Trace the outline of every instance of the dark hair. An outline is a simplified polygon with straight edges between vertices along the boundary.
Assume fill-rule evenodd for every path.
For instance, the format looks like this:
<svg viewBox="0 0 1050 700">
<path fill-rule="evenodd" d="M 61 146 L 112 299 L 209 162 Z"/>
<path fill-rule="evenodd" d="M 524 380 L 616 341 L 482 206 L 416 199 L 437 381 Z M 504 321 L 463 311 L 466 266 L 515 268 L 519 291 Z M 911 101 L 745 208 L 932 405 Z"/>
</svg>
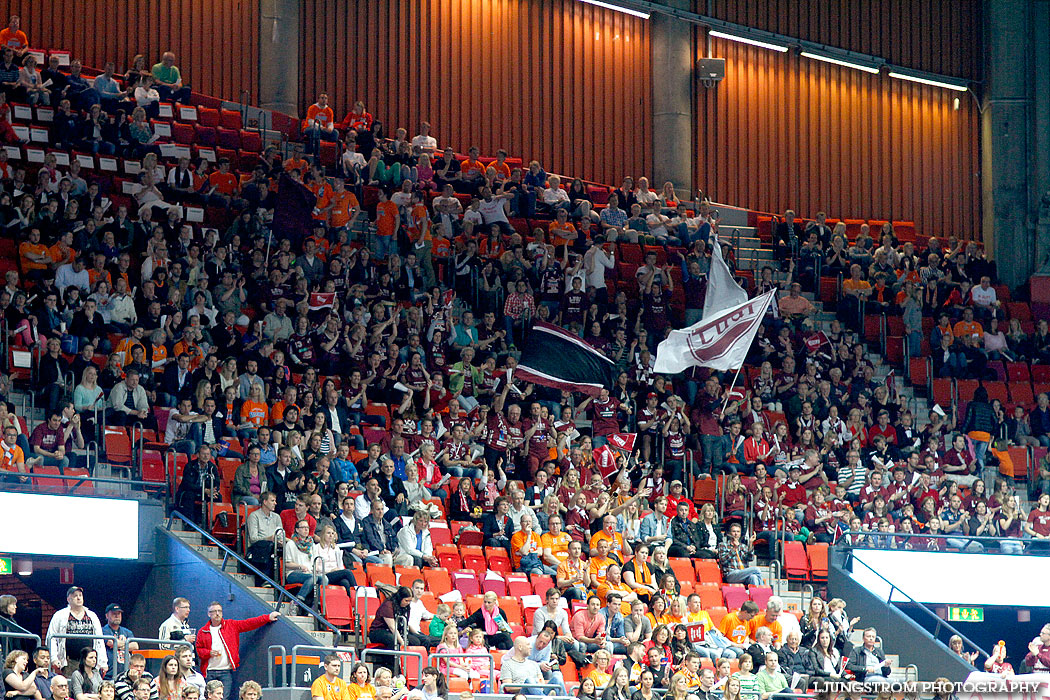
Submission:
<svg viewBox="0 0 1050 700">
<path fill-rule="evenodd" d="M 986 388 L 982 385 L 978 386 L 974 392 L 972 402 L 988 402 L 988 393 Z"/>
</svg>

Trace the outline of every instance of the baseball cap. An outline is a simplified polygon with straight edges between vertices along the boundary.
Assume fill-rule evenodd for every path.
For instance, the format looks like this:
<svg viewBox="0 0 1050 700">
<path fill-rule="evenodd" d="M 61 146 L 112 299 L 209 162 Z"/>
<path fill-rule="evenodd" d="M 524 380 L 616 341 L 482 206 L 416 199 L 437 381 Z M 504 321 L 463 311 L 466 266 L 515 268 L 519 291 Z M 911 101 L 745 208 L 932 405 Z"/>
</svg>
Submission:
<svg viewBox="0 0 1050 700">
<path fill-rule="evenodd" d="M 654 392 L 650 392 L 647 394 L 647 398 L 658 398 L 658 394 Z"/>
<path fill-rule="evenodd" d="M 116 603 L 110 603 L 105 609 L 105 613 L 116 612 L 123 612 L 123 611 L 120 605 Z"/>
<path fill-rule="evenodd" d="M 83 588 L 76 586 L 72 586 L 67 589 L 67 595 L 66 593 L 67 598 L 71 596 L 78 591 L 83 593 Z"/>
<path fill-rule="evenodd" d="M 672 487 L 676 485 L 681 486 L 683 486 L 683 483 L 679 480 L 672 480 L 669 485 Z"/>
</svg>

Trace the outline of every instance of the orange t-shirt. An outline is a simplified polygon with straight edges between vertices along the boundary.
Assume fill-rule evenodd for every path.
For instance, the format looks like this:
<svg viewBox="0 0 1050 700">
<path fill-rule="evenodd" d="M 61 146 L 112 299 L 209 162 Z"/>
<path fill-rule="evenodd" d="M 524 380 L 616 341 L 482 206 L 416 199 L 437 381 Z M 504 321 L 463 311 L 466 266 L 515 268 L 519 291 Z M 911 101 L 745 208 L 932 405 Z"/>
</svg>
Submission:
<svg viewBox="0 0 1050 700">
<path fill-rule="evenodd" d="M 30 253 L 43 256 L 50 256 L 50 252 L 47 246 L 41 243 L 34 244 L 26 241 L 19 245 L 19 253 L 23 270 L 43 270 L 47 268 L 47 264 L 30 261 L 27 256 Z"/>
<path fill-rule="evenodd" d="M 49 247 L 49 254 L 54 264 L 57 266 L 67 263 L 72 263 L 76 255 L 76 251 L 69 247 L 66 251 L 63 251 L 61 245 L 57 243 Z"/>
<path fill-rule="evenodd" d="M 756 630 L 761 627 L 767 627 L 773 635 L 773 639 L 774 645 L 779 645 L 783 640 L 783 630 L 780 622 L 775 620 L 772 622 L 767 621 L 765 614 L 759 614 L 748 621 L 748 635 L 753 641 L 757 641 L 755 637 Z"/>
<path fill-rule="evenodd" d="M 567 245 L 571 240 L 575 240 L 575 238 L 570 239 L 565 236 L 576 234 L 576 229 L 572 223 L 567 221 L 562 225 L 557 221 L 550 223 L 549 232 L 552 238 L 552 243 L 556 246 Z M 566 235 L 560 235 L 564 233 Z"/>
<path fill-rule="evenodd" d="M 199 366 L 203 358 L 201 348 L 197 345 L 188 343 L 185 341 L 180 341 L 173 347 L 173 353 L 176 358 L 183 353 L 190 355 L 190 364 L 189 369 L 194 372 Z"/>
<path fill-rule="evenodd" d="M 114 351 L 117 353 L 123 353 L 124 357 L 123 361 L 124 367 L 132 362 L 132 348 L 136 346 L 142 347 L 144 352 L 144 362 L 149 360 L 145 353 L 146 348 L 143 344 L 132 337 L 128 336 L 121 339 Z"/>
<path fill-rule="evenodd" d="M 344 189 L 342 192 L 333 192 L 330 201 L 331 207 L 329 210 L 329 225 L 334 228 L 346 226 L 350 220 L 351 214 L 354 210 L 359 208 L 359 203 L 354 193 Z"/>
<path fill-rule="evenodd" d="M 432 238 L 430 222 L 427 209 L 424 204 L 420 203 L 413 207 L 410 213 L 410 221 L 409 226 L 410 238 L 414 244 L 420 242 L 427 243 L 432 242 Z"/>
<path fill-rule="evenodd" d="M 23 451 L 18 445 L 10 446 L 5 442 L 0 442 L 0 470 L 7 471 L 15 471 L 12 465 L 19 464 L 24 464 L 25 460 Z"/>
<path fill-rule="evenodd" d="M 163 344 L 159 345 L 151 345 L 152 358 L 151 362 L 154 363 L 162 362 L 168 358 L 168 352 L 166 346 Z M 157 366 L 154 364 L 153 371 L 159 374 L 164 372 L 164 365 Z"/>
<path fill-rule="evenodd" d="M 9 27 L 5 27 L 0 32 L 0 46 L 9 47 L 15 50 L 19 50 L 28 47 L 28 39 L 26 34 L 21 29 L 13 32 Z"/>
<path fill-rule="evenodd" d="M 451 252 L 451 242 L 445 236 L 440 236 L 433 240 L 432 256 L 435 258 L 446 258 L 450 256 Z"/>
<path fill-rule="evenodd" d="M 89 278 L 89 282 L 93 288 L 97 281 L 102 280 L 106 281 L 112 289 L 112 280 L 109 271 L 104 269 L 100 271 L 94 268 L 88 269 Z"/>
<path fill-rule="evenodd" d="M 303 129 L 310 128 L 314 126 L 315 121 L 319 123 L 322 128 L 327 129 L 331 127 L 334 121 L 334 115 L 333 111 L 330 107 L 320 108 L 316 103 L 308 107 L 306 118 L 303 123 Z"/>
<path fill-rule="evenodd" d="M 960 338 L 967 335 L 980 337 L 983 333 L 983 329 L 980 323 L 973 321 L 969 322 L 963 321 L 958 321 L 953 328 L 953 333 L 954 337 Z"/>
<path fill-rule="evenodd" d="M 520 550 L 526 545 L 526 536 L 523 530 L 516 531 L 511 539 L 511 553 L 513 568 L 519 570 L 522 556 Z M 539 555 L 542 553 L 542 547 L 539 538 L 535 532 L 530 532 L 527 539 L 531 544 L 531 553 Z"/>
<path fill-rule="evenodd" d="M 476 172 L 483 176 L 487 167 L 479 161 L 475 160 L 471 160 L 468 158 L 461 163 L 461 173 L 463 176 L 467 176 L 471 173 Z"/>
<path fill-rule="evenodd" d="M 249 399 L 243 402 L 241 410 L 241 416 L 244 421 L 250 423 L 255 426 L 259 427 L 267 423 L 269 416 L 269 411 L 266 403 L 253 401 Z"/>
<path fill-rule="evenodd" d="M 332 197 L 332 187 L 325 182 L 319 182 L 315 180 L 308 183 L 308 189 L 315 194 L 316 198 L 314 207 L 318 210 L 323 210 L 328 207 Z M 327 212 L 321 212 L 312 214 L 314 220 L 323 221 L 327 221 Z"/>
<path fill-rule="evenodd" d="M 298 169 L 301 173 L 305 173 L 309 170 L 309 165 L 307 161 L 303 159 L 295 159 L 294 157 L 286 160 L 283 165 L 285 171 L 291 172 L 293 170 Z"/>
<path fill-rule="evenodd" d="M 496 170 L 497 176 L 501 177 L 505 179 L 509 179 L 511 175 L 511 170 L 509 166 L 505 162 L 501 163 L 497 161 L 490 165 Z"/>
<path fill-rule="evenodd" d="M 232 173 L 223 173 L 219 171 L 215 171 L 209 175 L 208 181 L 210 185 L 214 187 L 220 193 L 227 196 L 232 196 L 237 191 L 238 181 L 236 176 Z"/>
<path fill-rule="evenodd" d="M 390 201 L 386 201 L 377 203 L 376 217 L 377 233 L 381 236 L 392 236 L 396 232 L 399 215 L 399 211 L 397 205 Z"/>
</svg>

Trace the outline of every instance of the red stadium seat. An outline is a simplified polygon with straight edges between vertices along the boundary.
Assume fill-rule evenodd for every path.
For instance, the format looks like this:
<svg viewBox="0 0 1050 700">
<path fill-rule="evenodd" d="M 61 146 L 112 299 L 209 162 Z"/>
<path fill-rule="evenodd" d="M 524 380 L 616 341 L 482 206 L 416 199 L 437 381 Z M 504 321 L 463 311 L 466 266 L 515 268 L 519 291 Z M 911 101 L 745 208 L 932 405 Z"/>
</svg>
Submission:
<svg viewBox="0 0 1050 700">
<path fill-rule="evenodd" d="M 789 580 L 809 580 L 811 572 L 810 563 L 804 547 L 802 543 L 794 540 L 788 540 L 784 542 L 784 572 Z"/>
<path fill-rule="evenodd" d="M 721 587 L 721 592 L 725 601 L 726 607 L 730 609 L 738 609 L 743 603 L 749 599 L 747 591 L 743 584 L 723 584 Z"/>
<path fill-rule="evenodd" d="M 941 378 L 940 377 L 932 379 L 932 398 L 935 403 L 940 404 L 943 409 L 947 412 L 951 406 L 953 401 L 954 393 L 952 381 L 950 378 Z"/>
</svg>

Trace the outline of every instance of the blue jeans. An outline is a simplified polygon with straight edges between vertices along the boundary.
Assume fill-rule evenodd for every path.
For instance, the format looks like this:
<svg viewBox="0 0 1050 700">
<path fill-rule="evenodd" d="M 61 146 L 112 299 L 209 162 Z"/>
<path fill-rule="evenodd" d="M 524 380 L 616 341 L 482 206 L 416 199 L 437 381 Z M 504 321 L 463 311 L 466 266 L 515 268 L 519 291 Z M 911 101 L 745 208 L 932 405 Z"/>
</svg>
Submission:
<svg viewBox="0 0 1050 700">
<path fill-rule="evenodd" d="M 985 459 L 989 446 L 989 442 L 973 440 L 974 452 L 976 461 L 979 467 L 983 469 L 985 466 Z"/>
<path fill-rule="evenodd" d="M 229 670 L 211 670 L 209 669 L 206 676 L 206 681 L 217 680 L 223 684 L 224 700 L 229 700 L 233 686 L 233 671 Z"/>
<path fill-rule="evenodd" d="M 305 602 L 309 602 L 313 600 L 316 584 L 317 584 L 318 576 L 299 571 L 286 573 L 285 580 L 287 584 L 302 584 L 297 596 Z M 322 586 L 325 585 L 323 574 L 322 577 Z"/>
<path fill-rule="evenodd" d="M 396 251 L 396 240 L 395 236 L 390 236 L 376 235 L 374 238 L 374 249 L 375 257 L 380 260 L 386 260 L 392 253 Z"/>
<path fill-rule="evenodd" d="M 721 435 L 701 435 L 700 438 L 702 457 L 703 471 L 711 472 L 723 466 L 725 458 L 724 451 L 724 443 Z"/>
<path fill-rule="evenodd" d="M 726 572 L 723 578 L 726 583 L 744 583 L 748 585 L 762 585 L 764 583 L 760 569 L 756 567 L 748 567 L 743 569 L 730 571 Z"/>
</svg>

